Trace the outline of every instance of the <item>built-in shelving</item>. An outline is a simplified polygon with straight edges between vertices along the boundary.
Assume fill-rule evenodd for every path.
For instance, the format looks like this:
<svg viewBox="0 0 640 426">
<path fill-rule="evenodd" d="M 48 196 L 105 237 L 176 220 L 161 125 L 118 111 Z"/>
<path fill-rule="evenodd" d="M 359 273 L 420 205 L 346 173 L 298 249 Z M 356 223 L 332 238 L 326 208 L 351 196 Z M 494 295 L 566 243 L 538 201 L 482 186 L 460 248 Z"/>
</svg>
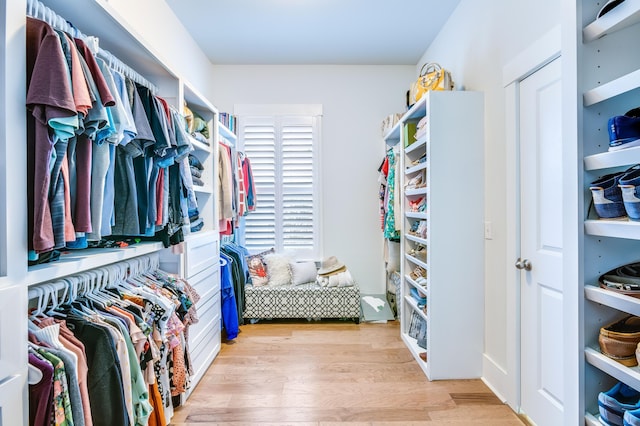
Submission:
<svg viewBox="0 0 640 426">
<path fill-rule="evenodd" d="M 606 151 L 608 143 L 607 122 L 610 117 L 623 114 L 637 105 L 635 96 L 640 85 L 640 58 L 635 55 L 621 55 L 620 46 L 640 35 L 640 0 L 625 0 L 597 19 L 598 10 L 607 2 L 593 2 L 585 0 L 578 0 L 577 24 L 582 26 L 582 43 L 578 42 L 578 89 L 582 94 L 582 103 L 578 104 L 581 127 L 578 134 L 579 152 L 588 153 L 582 159 L 582 188 L 577 188 L 581 203 L 584 207 L 584 223 L 579 274 L 583 279 L 584 311 L 581 315 L 582 325 L 580 342 L 584 345 L 584 373 L 585 379 L 581 381 L 580 406 L 584 408 L 584 424 L 599 425 L 598 404 L 599 393 L 610 389 L 614 381 L 621 381 L 640 391 L 640 368 L 624 366 L 602 354 L 598 345 L 598 337 L 600 328 L 628 314 L 640 316 L 640 299 L 597 286 L 598 277 L 609 270 L 627 262 L 634 261 L 634 253 L 640 253 L 640 223 L 627 220 L 599 220 L 590 206 L 591 196 L 588 186 L 596 174 L 604 175 L 640 163 L 640 148 L 634 147 L 611 152 Z"/>
<path fill-rule="evenodd" d="M 388 134 L 385 141 L 388 145 L 399 144 L 401 148 L 399 165 L 402 178 L 402 189 L 396 195 L 402 198 L 401 276 L 400 317 L 402 338 L 429 380 L 481 377 L 483 339 L 482 324 L 482 305 L 475 302 L 483 297 L 483 203 L 482 190 L 467 192 L 462 198 L 454 188 L 456 182 L 482 182 L 483 130 L 483 97 L 480 92 L 455 92 L 430 92 L 414 105 Z M 416 339 L 409 335 L 410 323 L 417 318 L 426 322 L 428 351 L 419 346 Z M 411 132 L 415 132 L 415 124 L 426 116 L 428 124 L 425 134 L 416 140 Z M 426 238 L 415 236 L 408 232 L 419 220 L 426 224 Z M 423 285 L 418 284 L 409 274 L 420 267 L 427 273 Z M 414 288 L 426 296 L 426 308 L 419 307 L 410 291 Z M 414 203 L 422 197 L 426 203 L 423 212 L 411 211 L 410 202 Z M 417 257 L 411 254 L 421 247 L 427 248 L 424 257 Z M 469 117 L 464 126 L 456 125 L 456 118 L 462 116 Z M 459 258 L 470 259 L 463 269 L 456 263 Z M 420 357 L 428 352 L 428 363 Z M 421 187 L 411 187 L 418 179 Z M 465 292 L 465 298 L 458 297 L 461 292 Z M 454 333 L 457 339 L 449 338 Z"/>
</svg>

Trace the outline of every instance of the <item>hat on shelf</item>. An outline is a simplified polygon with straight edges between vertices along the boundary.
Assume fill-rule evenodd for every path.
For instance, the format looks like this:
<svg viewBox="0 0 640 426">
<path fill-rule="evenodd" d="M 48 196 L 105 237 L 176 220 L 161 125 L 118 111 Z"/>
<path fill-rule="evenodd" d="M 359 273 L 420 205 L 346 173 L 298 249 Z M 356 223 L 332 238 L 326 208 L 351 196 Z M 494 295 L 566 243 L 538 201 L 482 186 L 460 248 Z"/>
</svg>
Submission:
<svg viewBox="0 0 640 426">
<path fill-rule="evenodd" d="M 345 264 L 341 262 L 334 256 L 332 256 L 327 258 L 322 261 L 321 267 L 318 271 L 318 275 L 328 275 L 336 273 L 341 272 L 346 269 Z"/>
</svg>

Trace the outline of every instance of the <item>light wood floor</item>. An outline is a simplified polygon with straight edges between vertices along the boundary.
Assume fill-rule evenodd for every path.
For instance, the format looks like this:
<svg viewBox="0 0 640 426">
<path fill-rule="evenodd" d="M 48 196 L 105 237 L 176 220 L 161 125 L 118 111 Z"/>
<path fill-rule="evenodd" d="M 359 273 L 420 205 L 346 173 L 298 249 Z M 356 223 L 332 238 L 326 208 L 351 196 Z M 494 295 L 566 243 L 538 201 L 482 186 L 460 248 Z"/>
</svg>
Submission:
<svg viewBox="0 0 640 426">
<path fill-rule="evenodd" d="M 241 326 L 241 332 L 234 342 L 223 343 L 220 353 L 185 405 L 176 410 L 171 425 L 192 426 L 215 425 L 305 425 L 327 426 L 337 424 L 354 426 L 367 425 L 492 425 L 521 425 L 525 424 L 479 380 L 441 381 L 429 382 L 399 337 L 399 325 L 395 320 L 384 324 L 355 324 L 351 322 L 311 322 L 299 321 L 262 322 Z"/>
</svg>

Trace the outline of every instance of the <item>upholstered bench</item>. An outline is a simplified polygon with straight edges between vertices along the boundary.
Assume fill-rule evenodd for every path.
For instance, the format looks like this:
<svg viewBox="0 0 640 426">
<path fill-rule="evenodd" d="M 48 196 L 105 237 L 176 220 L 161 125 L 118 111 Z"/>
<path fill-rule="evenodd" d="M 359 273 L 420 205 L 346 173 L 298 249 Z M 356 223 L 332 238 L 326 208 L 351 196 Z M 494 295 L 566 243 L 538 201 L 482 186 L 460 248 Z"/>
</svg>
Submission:
<svg viewBox="0 0 640 426">
<path fill-rule="evenodd" d="M 353 319 L 357 325 L 361 317 L 360 294 L 359 288 L 356 284 L 346 287 L 323 287 L 313 282 L 308 284 L 279 286 L 263 286 L 255 287 L 249 284 L 245 288 L 245 307 L 243 317 L 247 320 L 296 318 L 313 319 L 341 319 L 346 318 Z"/>
</svg>

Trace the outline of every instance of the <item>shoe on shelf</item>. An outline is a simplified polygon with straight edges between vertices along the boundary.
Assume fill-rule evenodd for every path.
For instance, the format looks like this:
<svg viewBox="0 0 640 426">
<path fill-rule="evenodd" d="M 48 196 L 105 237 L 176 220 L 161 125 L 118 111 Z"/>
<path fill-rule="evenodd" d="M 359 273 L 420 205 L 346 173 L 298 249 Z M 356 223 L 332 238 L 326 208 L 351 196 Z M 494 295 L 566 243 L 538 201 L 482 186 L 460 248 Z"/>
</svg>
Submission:
<svg viewBox="0 0 640 426">
<path fill-rule="evenodd" d="M 623 0 L 609 0 L 599 11 L 596 18 L 600 18 L 611 11 L 619 5 L 625 1 Z"/>
<path fill-rule="evenodd" d="M 622 319 L 605 327 L 601 327 L 598 340 L 601 352 L 606 356 L 628 367 L 632 367 L 638 365 L 638 361 L 636 358 L 636 351 L 638 343 L 640 343 L 640 317 L 629 315 Z"/>
<path fill-rule="evenodd" d="M 623 425 L 626 426 L 640 426 L 640 409 L 635 409 L 637 410 L 628 410 L 624 412 L 623 419 Z"/>
<path fill-rule="evenodd" d="M 640 409 L 640 392 L 621 382 L 619 382 L 606 392 L 601 392 L 598 396 L 598 407 L 601 420 L 607 425 L 623 425 L 623 419 L 625 412 Z"/>
<path fill-rule="evenodd" d="M 620 178 L 625 175 L 625 171 L 606 175 L 591 183 L 589 188 L 592 194 L 593 202 L 596 213 L 602 219 L 607 219 L 622 218 L 626 216 L 626 212 L 623 200 L 622 193 L 619 183 Z"/>
<path fill-rule="evenodd" d="M 627 215 L 630 220 L 636 221 L 640 220 L 640 168 L 629 170 L 622 176 L 620 178 L 618 183 L 622 193 L 623 202 Z"/>
<path fill-rule="evenodd" d="M 635 108 L 620 116 L 614 116 L 608 119 L 609 151 L 615 151 L 640 145 L 640 108 Z"/>
</svg>

